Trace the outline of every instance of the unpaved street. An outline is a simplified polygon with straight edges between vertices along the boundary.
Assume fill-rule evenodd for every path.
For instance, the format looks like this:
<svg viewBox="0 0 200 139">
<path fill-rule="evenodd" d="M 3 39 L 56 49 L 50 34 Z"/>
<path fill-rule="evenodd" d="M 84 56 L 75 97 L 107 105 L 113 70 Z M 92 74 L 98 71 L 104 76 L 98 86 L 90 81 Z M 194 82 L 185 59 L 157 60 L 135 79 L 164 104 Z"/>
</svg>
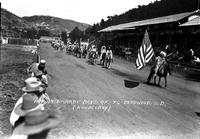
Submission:
<svg viewBox="0 0 200 139">
<path fill-rule="evenodd" d="M 48 104 L 51 111 L 60 115 L 63 119 L 58 128 L 52 130 L 49 135 L 50 138 L 73 138 L 77 137 L 88 138 L 88 137 L 95 138 L 117 138 L 121 137 L 128 138 L 150 138 L 198 138 L 200 135 L 200 119 L 195 113 L 196 111 L 200 111 L 200 89 L 199 82 L 187 79 L 178 74 L 174 74 L 168 78 L 168 86 L 167 88 L 150 85 L 145 84 L 146 78 L 150 69 L 146 68 L 140 71 L 135 68 L 134 64 L 123 60 L 116 59 L 109 70 L 102 68 L 98 65 L 91 65 L 84 59 L 80 59 L 70 55 L 66 55 L 65 52 L 56 51 L 48 44 L 41 44 L 40 45 L 40 53 L 42 58 L 46 59 L 47 63 L 47 68 L 49 75 L 49 83 L 48 92 L 52 103 Z M 163 87 L 165 82 L 160 82 Z"/>
</svg>

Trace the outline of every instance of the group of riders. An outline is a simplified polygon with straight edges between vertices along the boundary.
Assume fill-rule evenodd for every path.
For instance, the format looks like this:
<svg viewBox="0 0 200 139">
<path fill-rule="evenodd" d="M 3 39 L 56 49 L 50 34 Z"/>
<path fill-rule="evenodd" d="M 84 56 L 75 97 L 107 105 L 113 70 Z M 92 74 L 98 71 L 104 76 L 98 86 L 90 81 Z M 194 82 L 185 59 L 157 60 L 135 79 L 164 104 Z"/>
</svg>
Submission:
<svg viewBox="0 0 200 139">
<path fill-rule="evenodd" d="M 24 87 L 21 89 L 23 93 L 22 95 L 17 101 L 11 113 L 10 117 L 10 121 L 13 130 L 10 139 L 21 139 L 38 138 L 42 138 L 40 137 L 46 138 L 50 129 L 56 127 L 60 122 L 59 118 L 55 115 L 49 114 L 47 111 L 46 103 L 47 105 L 50 100 L 49 96 L 47 94 L 48 80 L 47 78 L 46 61 L 43 59 L 37 63 L 33 63 L 26 69 L 28 78 L 24 81 Z"/>
<path fill-rule="evenodd" d="M 91 59 L 92 63 L 95 63 L 93 64 L 97 63 L 96 60 L 99 59 L 99 64 L 103 66 L 101 67 L 104 67 L 110 69 L 110 65 L 113 60 L 113 53 L 110 46 L 109 45 L 106 49 L 106 46 L 102 46 L 100 52 L 98 51 L 97 47 L 94 46 L 96 45 L 92 45 L 92 46 L 89 50 L 89 57 L 87 58 Z"/>
<path fill-rule="evenodd" d="M 80 58 L 85 58 L 87 57 L 89 61 L 93 64 L 97 64 L 97 61 L 99 61 L 99 64 L 103 66 L 102 67 L 110 69 L 110 65 L 112 61 L 113 63 L 113 53 L 110 46 L 107 47 L 103 45 L 100 50 L 94 45 L 90 45 L 92 46 L 88 47 L 84 45 L 79 45 L 79 44 L 64 46 L 64 44 L 62 42 L 60 45 L 56 45 L 56 49 L 55 46 L 56 43 L 55 43 L 51 45 L 57 50 L 58 50 L 57 46 L 59 46 L 61 51 L 65 48 L 62 47 L 65 47 L 68 54 L 72 54 Z M 149 84 L 152 78 L 154 78 L 154 82 L 156 85 L 156 77 L 160 77 L 159 78 L 158 86 L 160 83 L 161 77 L 164 77 L 165 79 L 165 86 L 167 86 L 167 78 L 166 78 L 168 74 L 171 74 L 171 71 L 168 63 L 166 59 L 167 55 L 165 51 L 160 51 L 160 52 L 156 58 L 155 57 L 155 62 L 151 68 L 150 73 L 147 79 L 147 83 Z"/>
<path fill-rule="evenodd" d="M 110 46 L 106 47 L 107 46 L 102 46 L 100 50 L 99 51 L 96 45 L 88 45 L 90 46 L 85 45 L 81 45 L 77 43 L 76 43 L 72 45 L 64 45 L 62 41 L 61 42 L 57 41 L 51 43 L 52 47 L 56 50 L 59 50 L 59 48 L 62 52 L 65 48 L 67 54 L 71 54 L 79 58 L 86 58 L 94 65 L 98 63 L 99 60 L 99 64 L 103 66 L 102 67 L 110 69 L 110 65 L 113 60 L 113 53 Z"/>
</svg>

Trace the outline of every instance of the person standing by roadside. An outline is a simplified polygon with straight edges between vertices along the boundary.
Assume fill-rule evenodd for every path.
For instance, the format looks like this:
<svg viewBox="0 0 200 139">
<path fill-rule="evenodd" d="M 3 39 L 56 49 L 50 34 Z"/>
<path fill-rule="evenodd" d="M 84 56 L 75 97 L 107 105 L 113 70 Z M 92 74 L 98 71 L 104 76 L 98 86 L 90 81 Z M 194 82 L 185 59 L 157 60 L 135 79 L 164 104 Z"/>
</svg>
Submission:
<svg viewBox="0 0 200 139">
<path fill-rule="evenodd" d="M 36 80 L 38 79 L 34 77 L 31 77 L 25 80 L 25 87 L 22 88 L 22 90 L 24 93 L 17 101 L 11 113 L 10 118 L 10 122 L 12 126 L 14 126 L 16 121 L 21 117 L 17 114 L 15 112 L 16 107 L 17 107 L 23 103 L 23 98 L 26 94 L 30 94 L 37 97 L 39 99 L 42 95 L 43 90 L 44 92 L 44 88 L 41 87 L 41 85 L 42 83 Z"/>
<path fill-rule="evenodd" d="M 40 63 L 32 63 L 27 69 L 27 73 L 30 74 L 31 77 L 33 77 L 35 72 L 38 70 L 42 71 L 44 75 L 45 74 L 46 76 L 47 72 L 46 67 L 46 62 L 43 58 L 41 61 L 40 59 Z"/>
<path fill-rule="evenodd" d="M 41 105 L 35 101 L 37 101 L 37 97 L 29 94 L 26 94 L 23 98 L 23 103 L 17 106 L 15 110 L 15 114 L 16 113 L 25 119 L 19 123 L 15 124 L 12 135 L 9 139 L 46 139 L 51 128 L 55 128 L 60 123 L 60 119 L 57 116 L 53 115 L 49 115 L 42 105 Z"/>
</svg>

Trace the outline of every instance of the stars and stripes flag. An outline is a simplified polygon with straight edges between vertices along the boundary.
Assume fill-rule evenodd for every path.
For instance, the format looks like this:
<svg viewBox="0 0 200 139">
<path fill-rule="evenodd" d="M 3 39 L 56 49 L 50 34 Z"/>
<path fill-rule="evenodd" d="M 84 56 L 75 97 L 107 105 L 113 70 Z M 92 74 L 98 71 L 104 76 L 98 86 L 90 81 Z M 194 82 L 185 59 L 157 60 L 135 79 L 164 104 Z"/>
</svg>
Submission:
<svg viewBox="0 0 200 139">
<path fill-rule="evenodd" d="M 136 60 L 136 68 L 139 70 L 143 68 L 146 64 L 147 63 L 149 62 L 154 55 L 154 53 L 152 45 L 150 41 L 149 36 L 147 31 L 146 29 L 142 44 L 138 52 L 138 58 Z"/>
</svg>

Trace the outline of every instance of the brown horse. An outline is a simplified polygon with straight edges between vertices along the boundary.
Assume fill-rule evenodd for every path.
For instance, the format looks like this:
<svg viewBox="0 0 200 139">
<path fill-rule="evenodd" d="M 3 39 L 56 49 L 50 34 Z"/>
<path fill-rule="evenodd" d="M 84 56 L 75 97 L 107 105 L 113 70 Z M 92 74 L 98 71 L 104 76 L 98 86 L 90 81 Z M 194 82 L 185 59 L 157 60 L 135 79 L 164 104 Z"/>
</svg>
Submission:
<svg viewBox="0 0 200 139">
<path fill-rule="evenodd" d="M 160 85 L 161 77 L 164 77 L 165 79 L 165 87 L 167 87 L 167 78 L 168 72 L 171 76 L 171 70 L 169 64 L 166 62 L 165 62 L 161 65 L 160 66 L 158 70 L 156 75 L 155 72 L 155 65 L 151 70 L 151 71 L 147 80 L 147 82 L 148 84 L 154 75 L 154 84 L 156 84 L 156 77 L 158 76 L 159 78 L 158 84 L 157 85 L 161 86 Z"/>
</svg>

